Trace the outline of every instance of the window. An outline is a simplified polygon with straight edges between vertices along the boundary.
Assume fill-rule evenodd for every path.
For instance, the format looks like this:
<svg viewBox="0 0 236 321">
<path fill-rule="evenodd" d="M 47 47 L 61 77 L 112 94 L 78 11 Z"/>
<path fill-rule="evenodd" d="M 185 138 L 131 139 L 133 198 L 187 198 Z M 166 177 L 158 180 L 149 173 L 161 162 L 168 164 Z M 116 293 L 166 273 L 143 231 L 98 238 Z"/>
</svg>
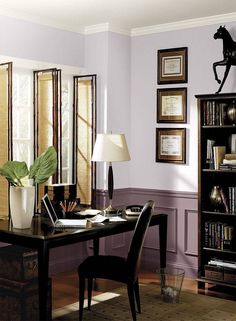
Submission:
<svg viewBox="0 0 236 321">
<path fill-rule="evenodd" d="M 0 138 L 1 136 L 0 143 L 0 164 L 3 164 L 7 161 L 11 159 L 12 155 L 12 128 L 11 123 L 12 101 L 12 63 L 7 63 L 3 64 L 0 64 Z M 0 194 L 0 215 L 4 217 L 8 216 L 8 207 L 9 209 L 8 200 L 8 183 L 4 177 L 0 177 L 0 183 L 1 187 Z"/>
<path fill-rule="evenodd" d="M 74 181 L 77 186 L 77 195 L 80 199 L 80 204 L 88 206 L 95 206 L 96 171 L 95 163 L 91 161 L 92 153 L 95 139 L 96 129 L 96 75 L 89 75 L 85 76 L 78 76 L 74 77 L 74 118 L 74 129 L 73 131 L 75 136 L 74 143 L 74 158 L 73 169 Z"/>
<path fill-rule="evenodd" d="M 54 146 L 58 154 L 58 165 L 57 172 L 46 182 L 38 186 L 37 199 L 39 208 L 41 205 L 41 200 L 44 194 L 44 186 L 48 184 L 57 183 L 61 181 L 61 139 L 60 135 L 61 127 L 61 119 L 60 115 L 61 109 L 61 71 L 55 68 L 43 70 L 34 71 L 34 115 L 35 113 L 34 122 L 34 150 L 35 158 L 42 154 L 49 146 Z"/>
<path fill-rule="evenodd" d="M 72 102 L 73 94 L 73 81 L 72 77 L 66 76 L 63 75 L 62 80 L 62 97 L 61 116 L 62 132 L 61 130 L 62 146 L 62 174 L 61 183 L 72 183 L 72 157 L 73 155 L 72 150 L 73 134 L 72 130 L 73 125 L 72 116 L 72 110 L 73 100 Z"/>
<path fill-rule="evenodd" d="M 32 72 L 28 71 L 21 71 L 13 70 L 13 90 L 12 113 L 12 119 L 13 145 L 13 160 L 24 161 L 26 162 L 28 166 L 32 164 L 33 160 L 33 100 L 32 96 L 33 88 L 33 77 Z"/>
</svg>

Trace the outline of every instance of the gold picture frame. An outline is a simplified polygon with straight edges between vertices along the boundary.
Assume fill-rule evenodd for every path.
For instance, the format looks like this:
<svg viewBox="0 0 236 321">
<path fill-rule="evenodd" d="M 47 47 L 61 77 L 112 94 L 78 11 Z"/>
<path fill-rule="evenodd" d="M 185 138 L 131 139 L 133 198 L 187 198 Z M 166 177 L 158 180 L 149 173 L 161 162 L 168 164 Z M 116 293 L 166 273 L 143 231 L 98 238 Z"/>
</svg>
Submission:
<svg viewBox="0 0 236 321">
<path fill-rule="evenodd" d="M 158 50 L 157 59 L 157 64 L 158 68 L 157 73 L 158 77 L 158 84 L 162 84 L 183 83 L 187 83 L 188 79 L 188 47 L 183 47 L 179 48 L 166 49 Z"/>
<path fill-rule="evenodd" d="M 185 86 L 180 88 L 173 88 L 157 89 L 157 123 L 187 123 L 187 89 Z"/>
<path fill-rule="evenodd" d="M 186 128 L 156 128 L 156 162 L 162 162 L 173 163 L 186 164 Z"/>
</svg>

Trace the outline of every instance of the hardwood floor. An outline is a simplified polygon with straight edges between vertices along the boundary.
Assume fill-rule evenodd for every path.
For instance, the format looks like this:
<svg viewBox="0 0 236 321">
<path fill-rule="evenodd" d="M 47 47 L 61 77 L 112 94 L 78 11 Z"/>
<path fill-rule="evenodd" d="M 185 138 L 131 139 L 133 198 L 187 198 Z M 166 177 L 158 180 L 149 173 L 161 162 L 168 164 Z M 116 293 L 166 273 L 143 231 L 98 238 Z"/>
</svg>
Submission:
<svg viewBox="0 0 236 321">
<path fill-rule="evenodd" d="M 52 276 L 52 308 L 56 309 L 64 306 L 78 301 L 78 282 L 77 271 L 72 271 L 70 272 L 62 273 Z M 213 286 L 209 286 L 207 291 L 202 290 L 198 290 L 197 284 L 196 280 L 192 279 L 185 278 L 183 284 L 182 289 L 196 294 L 203 294 L 220 297 L 225 299 L 236 300 L 236 294 L 234 290 L 230 293 L 229 289 L 223 289 L 220 291 Z M 93 294 L 98 294 L 103 292 L 110 291 L 121 286 L 121 284 L 117 282 L 105 280 L 97 280 L 96 287 L 96 291 L 93 292 Z M 155 273 L 140 273 L 139 277 L 140 283 L 153 284 L 159 284 L 157 274 Z"/>
</svg>

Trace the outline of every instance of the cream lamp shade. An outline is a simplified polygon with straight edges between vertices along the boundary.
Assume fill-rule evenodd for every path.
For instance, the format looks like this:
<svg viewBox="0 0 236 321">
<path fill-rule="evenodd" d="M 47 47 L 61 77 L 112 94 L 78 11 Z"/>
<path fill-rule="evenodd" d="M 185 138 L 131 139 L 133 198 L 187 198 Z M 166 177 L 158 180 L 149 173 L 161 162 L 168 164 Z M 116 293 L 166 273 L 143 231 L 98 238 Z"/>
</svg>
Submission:
<svg viewBox="0 0 236 321">
<path fill-rule="evenodd" d="M 128 148 L 124 134 L 97 134 L 97 136 L 94 148 L 92 157 L 92 161 L 103 162 L 116 162 L 129 161 L 130 159 Z"/>
</svg>

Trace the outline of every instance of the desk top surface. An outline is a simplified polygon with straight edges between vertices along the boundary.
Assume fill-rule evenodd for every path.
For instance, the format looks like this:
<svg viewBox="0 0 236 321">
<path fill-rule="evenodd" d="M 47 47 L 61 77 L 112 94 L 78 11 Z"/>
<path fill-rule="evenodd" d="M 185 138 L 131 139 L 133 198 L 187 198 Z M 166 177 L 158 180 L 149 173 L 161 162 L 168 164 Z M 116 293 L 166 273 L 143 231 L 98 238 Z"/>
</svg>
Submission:
<svg viewBox="0 0 236 321">
<path fill-rule="evenodd" d="M 39 216 L 33 218 L 31 229 L 17 229 L 13 228 L 8 220 L 4 220 L 0 221 L 0 242 L 8 242 L 13 244 L 17 244 L 21 243 L 21 245 L 36 248 L 46 242 L 49 243 L 50 247 L 55 247 L 60 245 L 72 243 L 117 234 L 124 232 L 133 230 L 137 221 L 137 217 L 125 217 L 128 221 L 116 222 L 107 222 L 100 224 L 96 224 L 94 227 L 77 229 L 78 228 L 70 228 L 56 229 L 51 225 L 49 220 Z M 158 214 L 154 213 L 152 217 L 150 226 L 159 225 L 163 221 L 167 219 L 167 214 Z"/>
</svg>

